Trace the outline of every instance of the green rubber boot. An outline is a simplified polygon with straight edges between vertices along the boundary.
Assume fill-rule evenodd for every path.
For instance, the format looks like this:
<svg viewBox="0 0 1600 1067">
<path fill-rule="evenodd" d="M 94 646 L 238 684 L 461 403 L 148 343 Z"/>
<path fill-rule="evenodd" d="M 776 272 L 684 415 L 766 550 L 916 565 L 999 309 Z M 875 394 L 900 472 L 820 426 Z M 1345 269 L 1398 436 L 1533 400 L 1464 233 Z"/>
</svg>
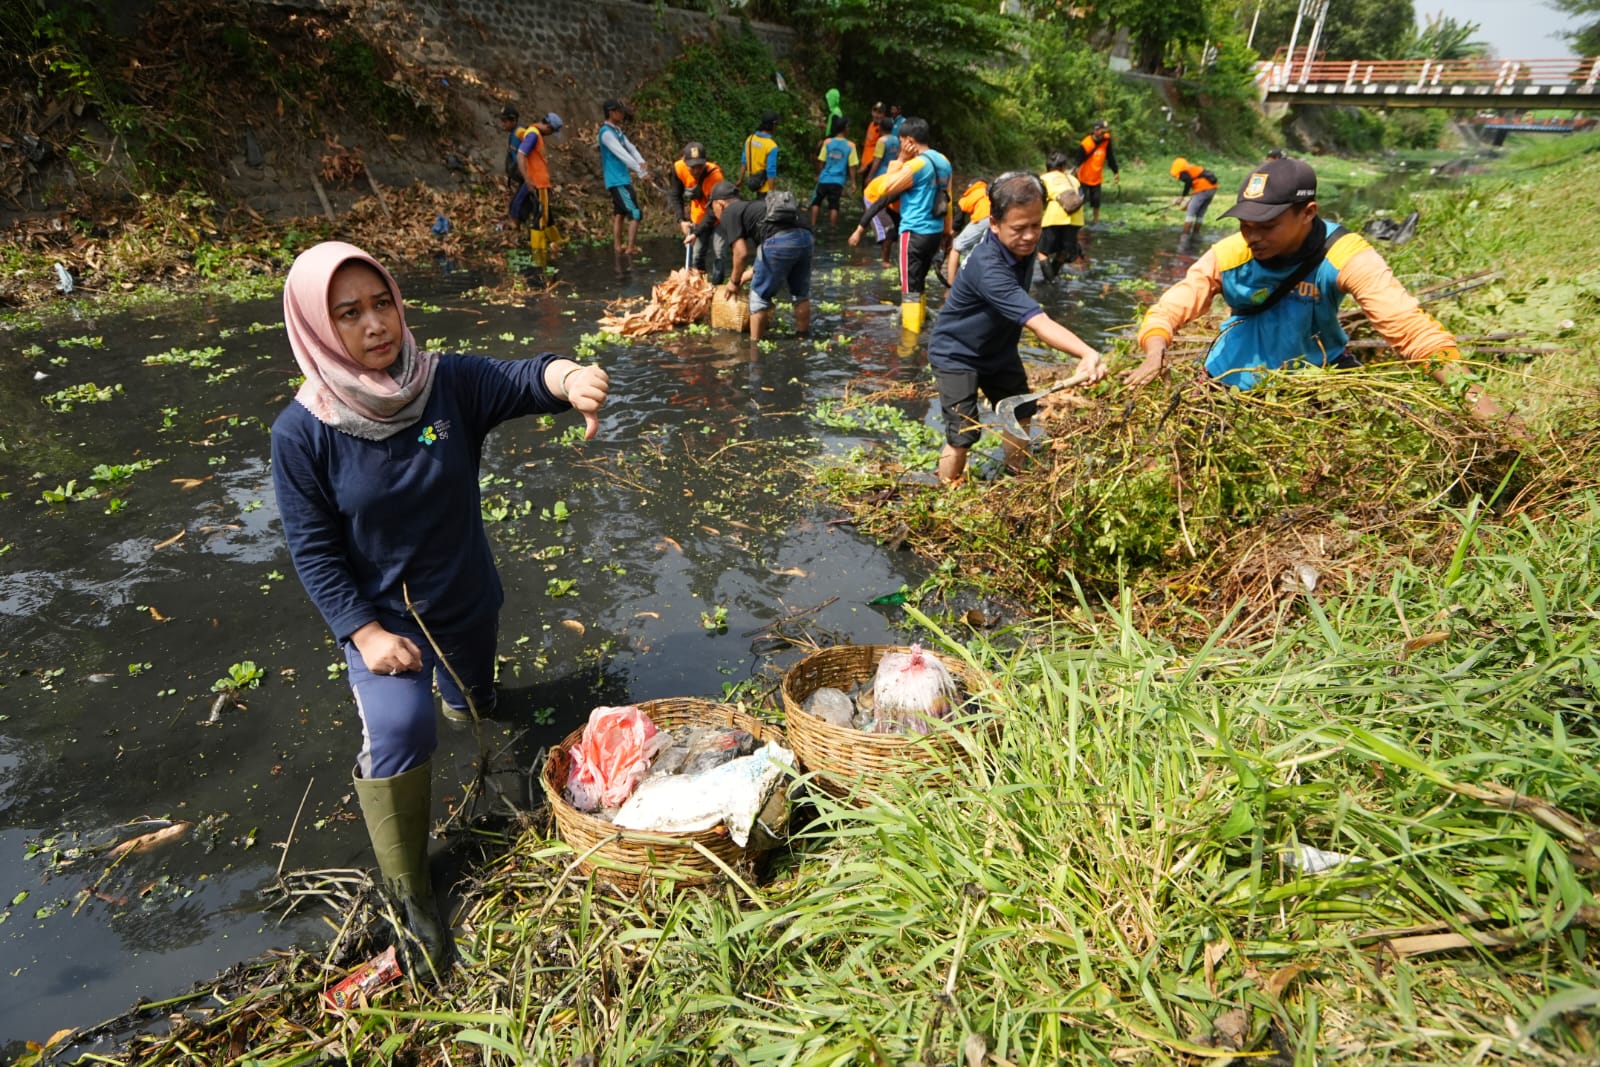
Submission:
<svg viewBox="0 0 1600 1067">
<path fill-rule="evenodd" d="M 394 776 L 378 779 L 352 778 L 384 884 L 399 902 L 410 938 L 402 938 L 402 946 L 414 976 L 441 978 L 450 963 L 451 947 L 449 935 L 440 919 L 432 887 L 427 858 L 431 800 L 431 762 Z"/>
</svg>

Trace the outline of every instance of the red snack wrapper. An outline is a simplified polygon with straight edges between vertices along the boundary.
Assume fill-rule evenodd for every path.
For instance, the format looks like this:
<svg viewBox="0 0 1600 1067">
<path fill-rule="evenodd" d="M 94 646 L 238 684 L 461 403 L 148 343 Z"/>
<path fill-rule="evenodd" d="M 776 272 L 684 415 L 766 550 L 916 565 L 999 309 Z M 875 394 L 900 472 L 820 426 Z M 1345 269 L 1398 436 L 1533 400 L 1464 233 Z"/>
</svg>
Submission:
<svg viewBox="0 0 1600 1067">
<path fill-rule="evenodd" d="M 402 973 L 394 947 L 390 946 L 382 953 L 363 964 L 323 994 L 326 1006 L 335 1010 L 343 1010 L 364 1000 L 383 987 L 401 977 Z"/>
</svg>

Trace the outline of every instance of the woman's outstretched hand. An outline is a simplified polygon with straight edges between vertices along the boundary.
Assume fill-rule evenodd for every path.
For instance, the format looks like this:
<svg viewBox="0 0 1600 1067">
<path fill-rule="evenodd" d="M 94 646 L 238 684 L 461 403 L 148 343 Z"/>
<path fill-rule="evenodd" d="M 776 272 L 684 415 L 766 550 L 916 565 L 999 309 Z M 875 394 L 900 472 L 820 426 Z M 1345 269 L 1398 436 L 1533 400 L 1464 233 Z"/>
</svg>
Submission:
<svg viewBox="0 0 1600 1067">
<path fill-rule="evenodd" d="M 566 376 L 564 382 L 565 397 L 575 411 L 582 415 L 585 421 L 585 440 L 593 439 L 597 433 L 599 424 L 598 414 L 609 395 L 609 377 L 602 367 L 594 365 L 583 365 L 571 373 L 563 372 Z"/>
</svg>

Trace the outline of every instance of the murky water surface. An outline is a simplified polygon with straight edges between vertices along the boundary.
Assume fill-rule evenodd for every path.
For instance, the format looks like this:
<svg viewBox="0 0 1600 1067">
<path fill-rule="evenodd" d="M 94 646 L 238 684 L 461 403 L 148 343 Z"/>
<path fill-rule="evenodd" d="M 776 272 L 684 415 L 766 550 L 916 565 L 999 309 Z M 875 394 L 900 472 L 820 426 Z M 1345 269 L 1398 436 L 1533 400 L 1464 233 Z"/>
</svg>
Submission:
<svg viewBox="0 0 1600 1067">
<path fill-rule="evenodd" d="M 280 535 L 268 469 L 268 425 L 290 397 L 293 367 L 275 300 L 239 304 L 193 299 L 149 313 L 85 314 L 46 333 L 0 334 L 0 371 L 7 417 L 0 434 L 0 1046 L 107 1019 L 143 997 L 159 1000 L 262 950 L 320 938 L 326 930 L 313 915 L 280 926 L 256 894 L 273 880 L 302 795 L 307 799 L 286 861 L 292 867 L 366 865 L 370 858 L 348 781 L 360 729 L 332 641 L 297 582 Z M 926 374 L 924 354 L 897 352 L 897 316 L 871 307 L 896 299 L 896 284 L 867 251 L 824 232 L 816 272 L 814 338 L 843 338 L 824 348 L 795 336 L 783 318 L 768 351 L 729 335 L 685 336 L 598 348 L 615 390 L 598 439 L 583 445 L 577 417 L 511 422 L 492 434 L 484 456 L 485 505 L 508 597 L 502 617 L 503 694 L 489 738 L 524 760 L 577 726 L 593 705 L 672 696 L 718 696 L 760 667 L 761 631 L 791 613 L 820 606 L 810 623 L 864 643 L 898 640 L 892 617 L 867 602 L 924 576 L 915 560 L 857 537 L 798 472 L 810 458 L 863 443 L 817 427 L 807 409 L 867 377 L 906 381 Z M 426 345 L 498 358 L 575 349 L 611 298 L 644 293 L 676 257 L 665 240 L 623 277 L 606 249 L 564 254 L 559 288 L 519 306 L 489 306 L 464 293 L 486 279 L 423 263 L 399 269 L 413 330 Z M 1092 270 L 1040 291 L 1048 312 L 1093 341 L 1128 324 L 1140 295 L 1135 278 L 1159 285 L 1179 278 L 1199 248 L 1180 249 L 1175 230 L 1130 231 L 1115 224 L 1091 237 Z M 479 739 L 441 726 L 435 805 L 440 813 L 472 773 Z M 141 820 L 185 820 L 193 827 L 175 842 L 113 861 L 106 847 L 165 824 Z M 261 683 L 213 717 L 213 684 L 252 662 Z M 41 498 L 88 488 L 98 495 L 51 504 Z"/>
</svg>

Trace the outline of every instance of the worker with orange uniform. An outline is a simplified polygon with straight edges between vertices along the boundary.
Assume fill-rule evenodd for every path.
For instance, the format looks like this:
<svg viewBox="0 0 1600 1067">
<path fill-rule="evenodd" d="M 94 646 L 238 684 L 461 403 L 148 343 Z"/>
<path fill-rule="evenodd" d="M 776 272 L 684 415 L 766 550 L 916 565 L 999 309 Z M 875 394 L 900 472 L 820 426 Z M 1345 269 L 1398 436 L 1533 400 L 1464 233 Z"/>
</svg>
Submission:
<svg viewBox="0 0 1600 1067">
<path fill-rule="evenodd" d="M 1098 223 L 1101 201 L 1101 195 L 1105 169 L 1109 167 L 1116 182 L 1120 185 L 1120 169 L 1114 154 L 1111 131 L 1106 120 L 1096 120 L 1089 135 L 1082 139 L 1078 149 L 1076 175 L 1083 190 L 1086 202 L 1092 210 L 1091 225 Z"/>
<path fill-rule="evenodd" d="M 1218 187 L 1217 177 L 1215 173 L 1199 164 L 1192 163 L 1183 157 L 1173 159 L 1169 173 L 1182 184 L 1182 192 L 1174 202 L 1174 206 L 1185 206 L 1187 210 L 1182 232 L 1187 233 L 1199 227 Z"/>
<path fill-rule="evenodd" d="M 699 142 L 688 142 L 680 158 L 674 165 L 674 178 L 668 182 L 668 200 L 677 215 L 682 236 L 688 237 L 707 212 L 712 188 L 726 179 L 721 167 L 707 158 L 704 146 Z M 694 242 L 691 263 L 696 270 L 710 271 L 713 284 L 720 284 L 723 279 L 720 273 L 725 267 L 725 242 L 713 232 L 711 243 L 699 238 Z"/>
</svg>

